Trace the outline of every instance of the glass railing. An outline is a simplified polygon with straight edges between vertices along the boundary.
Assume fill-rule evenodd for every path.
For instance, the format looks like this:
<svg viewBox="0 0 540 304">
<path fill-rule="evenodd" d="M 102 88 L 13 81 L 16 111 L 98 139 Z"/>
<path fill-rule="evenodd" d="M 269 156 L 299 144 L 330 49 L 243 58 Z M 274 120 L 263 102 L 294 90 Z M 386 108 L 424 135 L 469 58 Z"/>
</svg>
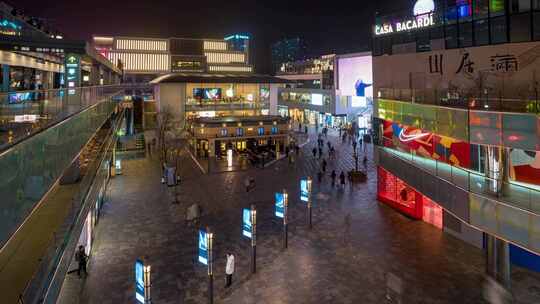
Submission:
<svg viewBox="0 0 540 304">
<path fill-rule="evenodd" d="M 102 86 L 84 87 L 65 89 L 45 90 L 23 91 L 4 93 L 0 93 L 0 151 L 4 150 L 28 137 L 54 125 L 67 118 L 120 92 L 123 88 L 116 85 Z"/>
<path fill-rule="evenodd" d="M 394 122 L 442 135 L 477 144 L 501 146 L 532 151 L 536 151 L 540 145 L 540 117 L 534 114 L 526 113 L 515 113 L 488 111 L 482 111 L 444 107 L 392 100 L 383 99 L 379 98 L 376 103 L 376 110 L 373 115 L 380 119 Z"/>
<path fill-rule="evenodd" d="M 106 189 L 109 178 L 109 171 L 117 138 L 116 134 L 122 123 L 123 115 L 116 115 L 108 131 L 97 135 L 95 139 L 103 142 L 101 148 L 88 169 L 87 173 L 79 183 L 72 201 L 72 207 L 61 228 L 52 235 L 44 238 L 50 239 L 47 249 L 40 263 L 33 276 L 29 281 L 24 291 L 20 292 L 24 303 L 36 303 L 37 299 L 41 299 L 39 303 L 55 303 L 73 257 L 87 214 L 102 194 L 106 193 Z"/>
<path fill-rule="evenodd" d="M 74 115 L 21 141 L 17 144 L 0 153 L 0 198 L 0 210 L 0 246 L 2 246 L 29 214 L 47 192 L 70 165 L 81 150 L 98 130 L 107 120 L 117 107 L 116 95 L 111 95 L 100 102 L 90 106 Z"/>
<path fill-rule="evenodd" d="M 464 96 L 452 91 L 444 90 L 426 90 L 408 89 L 378 88 L 378 98 L 389 99 L 393 99 L 406 102 L 410 102 L 457 108 L 484 111 L 496 111 L 511 112 L 540 114 L 540 102 L 538 92 L 530 92 L 519 98 L 504 98 L 500 96 L 496 96 L 489 92 L 475 96 Z"/>
<path fill-rule="evenodd" d="M 528 187 L 515 183 L 492 179 L 480 173 L 451 165 L 447 163 L 417 155 L 413 153 L 400 151 L 385 147 L 379 146 L 379 151 L 394 158 L 399 158 L 428 173 L 438 177 L 458 187 L 470 192 L 488 197 L 512 206 L 538 214 L 540 214 L 540 190 L 534 189 L 534 186 Z"/>
</svg>

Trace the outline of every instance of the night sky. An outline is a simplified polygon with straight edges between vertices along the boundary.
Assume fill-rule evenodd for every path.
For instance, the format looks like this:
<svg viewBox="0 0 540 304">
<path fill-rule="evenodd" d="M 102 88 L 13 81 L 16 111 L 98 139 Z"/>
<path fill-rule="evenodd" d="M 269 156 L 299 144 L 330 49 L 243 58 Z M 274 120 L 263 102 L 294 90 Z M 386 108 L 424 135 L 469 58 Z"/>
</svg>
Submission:
<svg viewBox="0 0 540 304">
<path fill-rule="evenodd" d="M 412 8 L 415 0 L 357 0 L 355 4 L 351 1 L 315 1 L 295 0 L 283 1 L 261 0 L 244 1 L 208 0 L 187 1 L 183 0 L 169 1 L 145 1 L 95 0 L 87 1 L 65 0 L 44 1 L 40 0 L 9 0 L 5 1 L 16 8 L 24 10 L 29 15 L 46 19 L 69 38 L 74 39 L 90 40 L 91 34 L 152 37 L 223 38 L 228 34 L 240 32 L 249 34 L 253 37 L 251 44 L 253 52 L 252 58 L 258 73 L 268 73 L 270 69 L 270 43 L 282 38 L 299 36 L 305 39 L 311 56 L 333 53 L 345 53 L 366 50 L 369 46 L 372 25 L 376 11 L 385 14 Z"/>
</svg>

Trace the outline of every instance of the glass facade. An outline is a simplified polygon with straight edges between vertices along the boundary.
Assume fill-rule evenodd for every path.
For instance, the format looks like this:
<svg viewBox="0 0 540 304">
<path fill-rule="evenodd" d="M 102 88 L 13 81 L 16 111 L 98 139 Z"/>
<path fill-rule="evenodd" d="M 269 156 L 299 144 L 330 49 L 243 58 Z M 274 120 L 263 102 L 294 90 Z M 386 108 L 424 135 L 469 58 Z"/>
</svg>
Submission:
<svg viewBox="0 0 540 304">
<path fill-rule="evenodd" d="M 396 46 L 408 43 L 416 43 L 416 52 L 430 51 L 434 49 L 434 40 L 443 39 L 445 48 L 449 49 L 512 42 L 536 41 L 540 39 L 540 3 L 535 0 L 449 0 L 436 3 L 436 10 L 433 15 L 435 25 L 430 28 L 419 29 L 415 31 L 393 33 L 374 36 L 373 41 L 373 55 L 377 56 L 387 54 L 391 54 L 396 50 Z M 395 19 L 396 15 L 390 16 L 378 17 L 377 24 L 383 24 L 390 21 L 406 19 L 412 13 L 406 13 Z"/>
</svg>

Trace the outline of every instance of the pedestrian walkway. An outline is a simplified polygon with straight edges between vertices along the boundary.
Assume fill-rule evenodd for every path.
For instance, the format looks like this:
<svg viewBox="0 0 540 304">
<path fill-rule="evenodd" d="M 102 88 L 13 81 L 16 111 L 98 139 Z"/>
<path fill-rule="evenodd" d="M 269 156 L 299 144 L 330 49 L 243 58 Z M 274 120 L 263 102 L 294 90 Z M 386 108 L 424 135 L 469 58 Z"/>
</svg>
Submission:
<svg viewBox="0 0 540 304">
<path fill-rule="evenodd" d="M 202 174 L 186 152 L 181 155 L 179 198 L 180 204 L 172 204 L 165 188 L 160 182 L 160 166 L 157 159 L 147 158 L 123 161 L 123 175 L 114 178 L 98 224 L 87 279 L 71 276 L 65 281 L 59 303 L 134 303 L 134 260 L 144 256 L 152 267 L 152 299 L 154 303 L 207 303 L 207 269 L 197 262 L 197 235 L 195 230 L 185 226 L 185 209 L 195 202 L 203 207 L 202 226 L 209 226 L 214 232 L 214 269 L 215 303 L 396 303 L 398 299 L 405 303 L 482 303 L 484 260 L 481 250 L 465 243 L 423 222 L 411 220 L 376 200 L 376 170 L 371 158 L 367 163 L 368 182 L 363 184 L 346 185 L 343 189 L 331 186 L 328 174 L 333 169 L 347 171 L 354 167 L 351 143 L 341 143 L 332 130 L 328 137 L 338 150 L 335 160 L 329 160 L 327 172 L 321 183 L 314 182 L 313 230 L 308 230 L 306 205 L 299 198 L 299 178 L 316 175 L 321 160 L 312 156 L 311 151 L 316 142 L 310 129 L 312 140 L 302 148 L 300 160 L 290 165 L 285 159 L 267 168 L 216 174 Z M 257 274 L 250 275 L 250 241 L 241 235 L 241 209 L 253 204 L 257 205 Z M 284 189 L 289 192 L 289 249 L 282 250 L 282 221 L 274 217 L 273 194 Z M 522 303 L 540 302 L 540 292 L 533 286 L 540 286 L 540 277 L 517 269 L 514 276 Z M 226 252 L 233 252 L 236 262 L 232 288 L 224 289 Z M 246 194 L 243 182 L 248 176 L 256 180 L 255 189 Z M 343 222 L 347 213 L 351 218 L 350 231 Z"/>
</svg>

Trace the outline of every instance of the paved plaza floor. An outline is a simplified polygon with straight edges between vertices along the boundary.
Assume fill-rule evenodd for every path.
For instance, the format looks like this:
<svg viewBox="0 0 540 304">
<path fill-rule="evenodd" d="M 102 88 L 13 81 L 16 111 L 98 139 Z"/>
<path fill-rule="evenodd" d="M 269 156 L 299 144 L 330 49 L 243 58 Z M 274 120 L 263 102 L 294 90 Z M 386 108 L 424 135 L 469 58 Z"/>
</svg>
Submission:
<svg viewBox="0 0 540 304">
<path fill-rule="evenodd" d="M 74 273 L 68 276 L 63 287 L 59 303 L 134 303 L 134 260 L 144 256 L 152 267 L 152 303 L 207 303 L 207 269 L 196 261 L 197 249 L 196 230 L 187 226 L 184 221 L 186 208 L 196 202 L 203 207 L 202 225 L 210 227 L 214 232 L 215 303 L 483 303 L 484 259 L 482 251 L 423 222 L 412 220 L 376 201 L 376 170 L 370 156 L 367 166 L 368 182 L 363 184 L 347 185 L 342 189 L 331 185 L 329 173 L 333 168 L 339 173 L 354 167 L 351 143 L 341 143 L 334 131 L 328 139 L 336 146 L 337 158 L 329 160 L 325 176 L 320 184 L 316 178 L 320 161 L 310 153 L 315 142 L 313 138 L 302 150 L 298 161 L 291 165 L 284 159 L 267 168 L 204 175 L 186 152 L 182 156 L 180 173 L 182 181 L 178 189 L 180 204 L 173 204 L 165 186 L 160 183 L 160 167 L 158 159 L 149 157 L 123 161 L 123 175 L 113 178 L 97 227 L 89 265 L 89 276 L 80 280 Z M 540 276 L 515 268 L 513 275 L 514 292 L 519 303 L 540 303 Z M 241 211 L 254 202 L 257 207 L 257 274 L 250 274 L 250 241 L 241 235 Z M 284 189 L 289 192 L 289 249 L 282 249 L 282 225 L 273 215 L 273 194 Z M 306 205 L 299 200 L 299 179 L 309 175 L 314 177 L 313 230 L 308 230 Z M 231 289 L 224 288 L 226 252 L 236 255 L 236 270 Z M 246 194 L 244 183 L 246 177 L 255 177 L 255 189 Z M 351 218 L 350 231 L 343 222 L 348 213 Z"/>
</svg>

